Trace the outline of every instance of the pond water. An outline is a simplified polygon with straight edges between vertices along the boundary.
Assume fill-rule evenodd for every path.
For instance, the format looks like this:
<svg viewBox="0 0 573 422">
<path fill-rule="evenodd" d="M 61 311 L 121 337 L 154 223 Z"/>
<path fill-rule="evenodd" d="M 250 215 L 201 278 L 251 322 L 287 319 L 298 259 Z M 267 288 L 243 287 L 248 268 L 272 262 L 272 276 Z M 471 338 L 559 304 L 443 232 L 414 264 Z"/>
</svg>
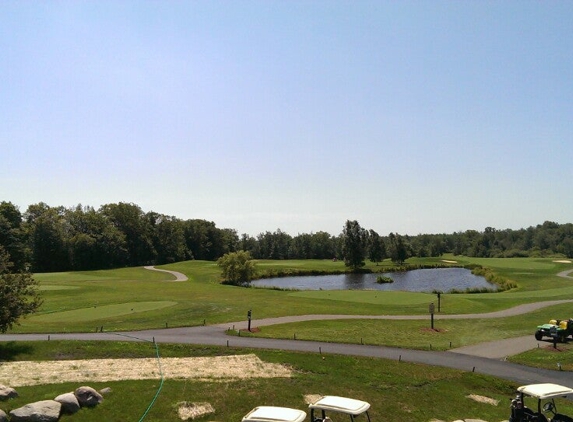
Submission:
<svg viewBox="0 0 573 422">
<path fill-rule="evenodd" d="M 260 279 L 251 282 L 252 286 L 263 287 L 272 287 L 301 290 L 368 290 L 428 292 L 437 291 L 448 292 L 455 289 L 461 291 L 471 288 L 486 288 L 497 291 L 496 285 L 490 283 L 483 277 L 473 275 L 470 270 L 459 268 L 441 268 L 439 269 L 421 269 L 404 272 L 386 273 L 354 274 L 311 276 L 297 276 L 277 278 Z M 393 278 L 394 283 L 376 283 L 377 278 L 381 275 Z"/>
</svg>

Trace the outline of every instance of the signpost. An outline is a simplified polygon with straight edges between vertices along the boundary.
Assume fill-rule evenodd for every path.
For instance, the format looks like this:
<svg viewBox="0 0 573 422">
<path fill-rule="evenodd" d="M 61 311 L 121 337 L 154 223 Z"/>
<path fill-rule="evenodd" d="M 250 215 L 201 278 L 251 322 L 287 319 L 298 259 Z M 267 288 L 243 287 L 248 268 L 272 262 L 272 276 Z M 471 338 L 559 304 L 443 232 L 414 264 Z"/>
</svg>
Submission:
<svg viewBox="0 0 573 422">
<path fill-rule="evenodd" d="M 250 309 L 248 312 L 248 330 L 250 333 L 251 329 L 251 318 L 252 312 Z"/>
<path fill-rule="evenodd" d="M 429 311 L 431 316 L 431 329 L 434 329 L 434 315 L 435 307 L 434 303 L 430 303 L 429 307 Z"/>
</svg>

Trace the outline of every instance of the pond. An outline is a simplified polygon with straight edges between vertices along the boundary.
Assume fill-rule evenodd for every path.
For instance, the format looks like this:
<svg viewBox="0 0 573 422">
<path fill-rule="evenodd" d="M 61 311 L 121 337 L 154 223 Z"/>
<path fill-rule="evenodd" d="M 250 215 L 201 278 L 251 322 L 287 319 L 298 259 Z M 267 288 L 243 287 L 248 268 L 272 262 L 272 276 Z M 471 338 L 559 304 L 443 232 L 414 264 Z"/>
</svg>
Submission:
<svg viewBox="0 0 573 422">
<path fill-rule="evenodd" d="M 270 287 L 300 290 L 367 290 L 427 292 L 441 291 L 446 293 L 453 290 L 463 291 L 467 289 L 479 289 L 486 288 L 493 291 L 497 290 L 497 286 L 488 282 L 484 277 L 473 275 L 470 270 L 459 268 L 442 268 L 438 269 L 422 269 L 403 272 L 358 274 L 348 274 L 313 276 L 295 276 L 254 280 L 251 284 L 258 287 Z M 395 282 L 391 283 L 376 283 L 379 275 L 390 277 Z"/>
</svg>

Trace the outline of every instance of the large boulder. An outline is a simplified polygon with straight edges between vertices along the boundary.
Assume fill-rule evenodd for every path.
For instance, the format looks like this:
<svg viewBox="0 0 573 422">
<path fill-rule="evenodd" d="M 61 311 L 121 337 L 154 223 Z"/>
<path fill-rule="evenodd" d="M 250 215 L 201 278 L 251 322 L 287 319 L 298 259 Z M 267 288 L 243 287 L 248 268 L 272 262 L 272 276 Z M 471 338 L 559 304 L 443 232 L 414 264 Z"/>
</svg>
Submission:
<svg viewBox="0 0 573 422">
<path fill-rule="evenodd" d="M 8 415 L 2 410 L 0 410 L 0 422 L 8 422 Z"/>
<path fill-rule="evenodd" d="M 83 386 L 78 388 L 74 391 L 74 395 L 75 395 L 81 407 L 93 407 L 99 404 L 103 401 L 103 396 L 91 387 Z"/>
<path fill-rule="evenodd" d="M 62 413 L 70 414 L 74 414 L 80 410 L 80 406 L 79 402 L 77 398 L 73 392 L 62 394 L 56 397 L 54 400 L 62 404 Z"/>
<path fill-rule="evenodd" d="M 15 389 L 4 385 L 0 385 L 0 400 L 5 400 L 13 398 L 18 397 L 18 394 Z"/>
<path fill-rule="evenodd" d="M 31 403 L 17 409 L 10 411 L 10 422 L 57 422 L 60 416 L 61 405 L 62 404 L 54 400 L 45 400 Z"/>
</svg>

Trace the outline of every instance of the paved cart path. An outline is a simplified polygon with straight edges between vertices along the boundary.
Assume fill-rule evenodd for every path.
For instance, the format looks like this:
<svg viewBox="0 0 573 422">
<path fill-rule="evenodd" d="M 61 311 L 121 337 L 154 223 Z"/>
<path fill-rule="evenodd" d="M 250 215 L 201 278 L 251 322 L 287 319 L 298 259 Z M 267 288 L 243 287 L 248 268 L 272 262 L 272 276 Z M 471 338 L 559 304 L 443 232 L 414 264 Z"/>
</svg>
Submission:
<svg viewBox="0 0 573 422">
<path fill-rule="evenodd" d="M 154 266 L 144 266 L 144 269 L 163 272 L 168 273 L 176 277 L 176 279 L 172 281 L 187 281 L 188 277 L 184 274 L 179 272 L 168 270 L 155 268 Z"/>
</svg>

